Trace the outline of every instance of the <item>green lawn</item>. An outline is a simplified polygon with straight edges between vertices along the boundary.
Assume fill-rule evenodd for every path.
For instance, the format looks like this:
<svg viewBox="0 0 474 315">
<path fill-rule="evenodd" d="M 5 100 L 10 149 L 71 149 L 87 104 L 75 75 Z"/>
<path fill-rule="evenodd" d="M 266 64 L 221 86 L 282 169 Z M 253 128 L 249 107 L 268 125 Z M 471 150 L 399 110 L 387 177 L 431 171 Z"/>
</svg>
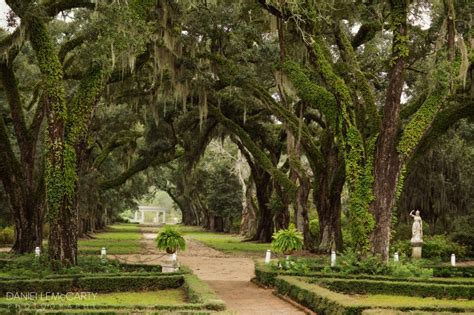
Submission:
<svg viewBox="0 0 474 315">
<path fill-rule="evenodd" d="M 13 296 L 9 296 L 0 298 L 0 303 L 12 302 L 25 303 L 45 304 L 50 305 L 84 305 L 88 306 L 95 305 L 107 306 L 111 305 L 130 306 L 139 306 L 168 305 L 177 305 L 186 303 L 186 296 L 184 290 L 180 289 L 168 289 L 164 290 L 156 291 L 132 292 L 100 293 L 89 293 L 71 292 L 66 295 L 46 296 L 39 296 L 35 299 L 27 299 Z"/>
<path fill-rule="evenodd" d="M 79 251 L 82 254 L 99 254 L 102 247 L 107 248 L 107 254 L 134 254 L 140 252 L 140 240 L 142 237 L 138 225 L 134 224 L 118 224 L 109 226 L 105 232 L 95 234 L 93 239 L 82 239 L 78 241 Z"/>
<path fill-rule="evenodd" d="M 210 247 L 223 252 L 228 253 L 243 254 L 241 253 L 259 254 L 263 255 L 266 250 L 271 248 L 270 243 L 260 243 L 244 241 L 244 238 L 238 235 L 224 233 L 208 232 L 199 227 L 187 226 L 175 226 L 175 228 L 185 235 L 186 238 L 196 240 L 205 244 Z"/>
</svg>

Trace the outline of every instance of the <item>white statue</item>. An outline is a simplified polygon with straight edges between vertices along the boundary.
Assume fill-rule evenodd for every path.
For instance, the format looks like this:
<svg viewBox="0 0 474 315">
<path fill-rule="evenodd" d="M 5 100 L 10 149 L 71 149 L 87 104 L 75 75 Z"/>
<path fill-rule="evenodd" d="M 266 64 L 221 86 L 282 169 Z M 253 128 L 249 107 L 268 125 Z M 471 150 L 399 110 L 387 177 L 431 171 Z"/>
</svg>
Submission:
<svg viewBox="0 0 474 315">
<path fill-rule="evenodd" d="M 414 221 L 412 227 L 412 234 L 411 243 L 421 243 L 424 241 L 422 240 L 423 234 L 422 225 L 422 221 L 419 210 L 416 210 L 414 215 L 413 212 L 415 210 L 411 210 L 410 214 L 414 219 Z"/>
</svg>

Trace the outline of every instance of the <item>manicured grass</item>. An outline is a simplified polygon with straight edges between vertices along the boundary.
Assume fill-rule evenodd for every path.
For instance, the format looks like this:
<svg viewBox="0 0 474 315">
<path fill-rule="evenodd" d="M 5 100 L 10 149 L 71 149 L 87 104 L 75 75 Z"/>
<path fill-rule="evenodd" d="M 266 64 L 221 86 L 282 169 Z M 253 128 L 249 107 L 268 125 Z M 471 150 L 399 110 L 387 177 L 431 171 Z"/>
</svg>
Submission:
<svg viewBox="0 0 474 315">
<path fill-rule="evenodd" d="M 158 304 L 163 305 L 177 305 L 186 303 L 186 296 L 183 289 L 165 289 L 167 290 L 138 292 L 126 292 L 106 293 L 88 294 L 81 297 L 81 293 L 70 293 L 64 296 L 58 296 L 50 297 L 44 296 L 37 299 L 24 299 L 18 298 L 18 303 L 29 303 L 55 305 L 112 305 L 133 306 L 137 305 L 144 306 L 150 306 Z M 0 303 L 9 302 L 14 302 L 16 299 L 5 297 L 0 298 Z"/>
<path fill-rule="evenodd" d="M 255 254 L 259 253 L 263 254 L 266 250 L 271 248 L 270 243 L 260 243 L 244 241 L 244 238 L 238 235 L 225 233 L 209 232 L 200 227 L 175 225 L 174 228 L 183 234 L 185 238 L 199 241 L 212 248 L 227 253 L 246 253 Z"/>
<path fill-rule="evenodd" d="M 99 254 L 102 247 L 106 248 L 108 254 L 134 254 L 140 252 L 140 240 L 142 236 L 139 229 L 138 225 L 132 224 L 116 224 L 108 227 L 106 231 L 95 234 L 93 239 L 81 239 L 78 243 L 80 253 L 85 254 Z"/>
<path fill-rule="evenodd" d="M 263 256 L 263 254 L 266 250 L 271 248 L 270 243 L 243 242 L 243 238 L 237 235 L 233 235 L 221 233 L 201 232 L 191 232 L 184 235 L 187 237 L 199 241 L 213 248 L 227 253 L 250 252 L 261 252 Z"/>
</svg>

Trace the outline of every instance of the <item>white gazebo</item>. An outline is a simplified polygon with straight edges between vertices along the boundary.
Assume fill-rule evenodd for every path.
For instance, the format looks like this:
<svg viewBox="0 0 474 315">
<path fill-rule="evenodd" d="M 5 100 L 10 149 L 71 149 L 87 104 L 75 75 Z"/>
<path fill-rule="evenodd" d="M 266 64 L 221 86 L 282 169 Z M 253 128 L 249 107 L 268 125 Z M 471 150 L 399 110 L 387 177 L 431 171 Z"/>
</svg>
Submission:
<svg viewBox="0 0 474 315">
<path fill-rule="evenodd" d="M 153 220 L 153 223 L 158 224 L 165 224 L 166 222 L 166 210 L 160 207 L 156 206 L 139 206 L 139 207 L 138 211 L 135 211 L 133 220 L 130 221 L 140 223 L 142 224 L 145 223 L 145 212 L 153 212 L 156 214 Z M 160 217 L 161 214 L 161 219 Z"/>
</svg>

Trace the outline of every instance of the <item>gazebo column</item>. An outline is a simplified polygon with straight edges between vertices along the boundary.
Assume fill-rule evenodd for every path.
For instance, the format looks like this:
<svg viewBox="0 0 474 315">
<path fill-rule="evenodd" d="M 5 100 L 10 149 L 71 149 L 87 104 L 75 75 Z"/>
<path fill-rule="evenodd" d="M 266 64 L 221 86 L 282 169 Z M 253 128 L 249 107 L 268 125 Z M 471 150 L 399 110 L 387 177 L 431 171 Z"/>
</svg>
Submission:
<svg viewBox="0 0 474 315">
<path fill-rule="evenodd" d="M 138 221 L 138 211 L 135 211 L 134 214 L 134 221 Z"/>
<path fill-rule="evenodd" d="M 162 212 L 163 216 L 163 224 L 167 223 L 166 222 L 165 213 L 165 211 Z"/>
<path fill-rule="evenodd" d="M 141 216 L 140 222 L 143 223 L 144 223 L 145 216 L 144 215 L 144 211 L 142 210 L 140 210 Z"/>
</svg>

